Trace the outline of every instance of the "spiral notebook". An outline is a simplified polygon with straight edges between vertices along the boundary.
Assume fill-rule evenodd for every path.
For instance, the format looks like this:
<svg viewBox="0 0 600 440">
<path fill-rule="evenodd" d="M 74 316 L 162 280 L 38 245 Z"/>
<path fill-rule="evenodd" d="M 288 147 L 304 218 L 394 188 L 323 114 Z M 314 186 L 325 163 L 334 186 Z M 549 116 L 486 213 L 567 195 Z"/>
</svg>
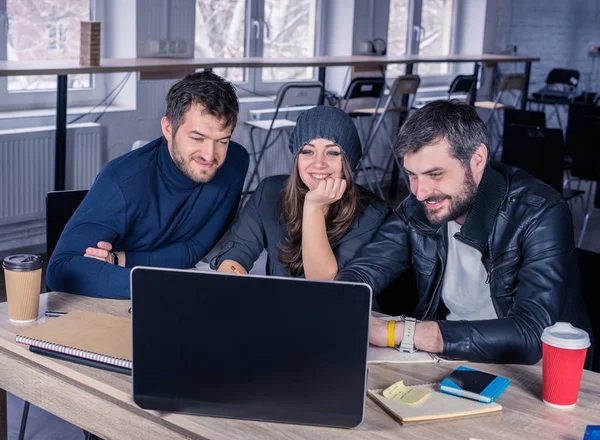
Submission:
<svg viewBox="0 0 600 440">
<path fill-rule="evenodd" d="M 79 311 L 74 311 L 57 318 L 48 319 L 44 322 L 26 329 L 18 334 L 15 338 L 16 342 L 54 352 L 124 368 L 132 369 L 132 350 L 131 319 L 104 314 Z"/>
</svg>

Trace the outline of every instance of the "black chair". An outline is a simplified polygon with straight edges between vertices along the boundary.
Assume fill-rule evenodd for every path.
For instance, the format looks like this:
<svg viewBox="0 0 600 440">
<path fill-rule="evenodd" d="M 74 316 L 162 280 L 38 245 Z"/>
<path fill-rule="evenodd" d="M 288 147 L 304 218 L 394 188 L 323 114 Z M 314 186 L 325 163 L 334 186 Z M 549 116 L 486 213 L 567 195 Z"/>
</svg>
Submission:
<svg viewBox="0 0 600 440">
<path fill-rule="evenodd" d="M 546 128 L 546 116 L 544 112 L 531 111 L 512 108 L 504 108 L 503 129 L 502 134 L 496 147 L 491 152 L 491 157 L 495 159 L 500 145 L 504 145 L 504 133 L 508 132 L 508 127 L 514 124 Z"/>
<path fill-rule="evenodd" d="M 538 109 L 544 111 L 546 105 L 550 105 L 554 107 L 555 113 L 560 129 L 562 130 L 562 123 L 559 114 L 558 105 L 568 105 L 573 101 L 579 81 L 580 75 L 579 71 L 570 69 L 552 69 L 549 73 L 546 79 L 546 83 L 544 87 L 538 91 L 533 93 L 527 102 L 538 104 Z"/>
<path fill-rule="evenodd" d="M 600 135 L 600 107 L 594 105 L 576 104 L 570 104 L 569 111 L 568 125 L 566 133 L 566 153 L 572 156 L 572 164 L 571 175 L 580 179 L 594 181 L 598 174 L 598 164 L 600 160 L 600 146 L 598 146 L 598 139 Z"/>
<path fill-rule="evenodd" d="M 555 105 L 556 104 L 568 104 L 572 101 L 573 93 L 576 89 L 579 83 L 580 76 L 580 72 L 576 70 L 555 68 L 550 71 L 546 79 L 544 87 L 538 91 L 533 93 L 529 101 L 534 103 Z"/>
<path fill-rule="evenodd" d="M 46 200 L 46 234 L 47 254 L 48 262 L 53 253 L 59 238 L 64 228 L 89 191 L 87 190 L 70 190 L 66 191 L 60 191 L 48 192 Z"/>
<path fill-rule="evenodd" d="M 597 213 L 599 211 L 592 211 L 587 207 L 585 214 L 582 230 L 579 237 L 578 243 L 578 247 L 582 246 L 586 231 L 587 231 L 588 224 L 590 217 L 593 213 Z M 598 191 L 598 185 L 600 182 L 600 174 L 599 172 L 596 182 L 596 189 L 594 198 L 593 202 L 593 206 L 596 210 L 600 210 L 600 191 Z"/>
<path fill-rule="evenodd" d="M 69 190 L 65 191 L 56 191 L 48 193 L 46 199 L 46 230 L 47 260 L 49 261 L 56 247 L 56 245 L 64 228 L 89 191 L 87 190 Z M 23 410 L 20 429 L 18 439 L 23 440 L 25 433 L 30 403 L 25 401 Z M 90 434 L 84 431 L 85 439 L 89 438 Z"/>
<path fill-rule="evenodd" d="M 502 158 L 503 163 L 523 169 L 561 193 L 566 200 L 570 200 L 575 197 L 584 195 L 584 191 L 563 189 L 563 173 L 564 147 L 562 131 L 558 129 L 551 129 L 517 124 L 513 124 L 505 128 L 504 143 Z"/>
<path fill-rule="evenodd" d="M 457 94 L 458 95 L 464 96 L 465 102 L 470 102 L 471 96 L 476 88 L 477 82 L 477 77 L 474 75 L 457 75 L 453 80 L 448 90 L 448 100 L 455 98 Z"/>
<path fill-rule="evenodd" d="M 600 334 L 600 316 L 598 316 L 600 309 L 600 297 L 598 290 L 597 274 L 600 269 L 600 254 L 586 250 L 578 248 L 577 253 L 580 275 L 582 294 L 587 310 L 592 327 L 592 333 L 591 337 L 594 342 L 593 349 L 592 371 L 600 372 L 600 353 L 595 340 Z"/>
<path fill-rule="evenodd" d="M 590 211 L 590 204 L 593 191 L 593 187 L 597 180 L 600 170 L 600 146 L 598 141 L 598 137 L 600 133 L 600 107 L 591 105 L 571 104 L 569 107 L 569 124 L 567 129 L 566 142 L 566 150 L 571 159 L 570 176 L 568 180 L 569 184 L 573 179 L 579 179 L 577 185 L 577 189 L 580 189 L 583 182 L 588 183 L 588 195 L 584 206 L 585 216 L 587 217 Z"/>
<path fill-rule="evenodd" d="M 504 121 L 503 126 L 504 130 L 511 125 L 516 124 L 538 127 L 546 127 L 546 116 L 544 112 L 522 110 L 514 108 L 506 108 L 504 111 Z"/>
</svg>

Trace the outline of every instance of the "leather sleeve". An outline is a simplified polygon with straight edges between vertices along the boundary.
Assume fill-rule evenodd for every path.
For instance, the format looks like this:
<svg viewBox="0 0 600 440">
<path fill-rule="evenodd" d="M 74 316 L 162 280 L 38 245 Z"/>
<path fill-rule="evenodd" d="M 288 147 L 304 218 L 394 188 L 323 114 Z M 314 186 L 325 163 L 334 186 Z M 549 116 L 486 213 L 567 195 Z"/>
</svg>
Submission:
<svg viewBox="0 0 600 440">
<path fill-rule="evenodd" d="M 534 364 L 541 359 L 541 334 L 544 328 L 556 322 L 560 317 L 569 300 L 569 295 L 580 295 L 575 290 L 579 289 L 578 269 L 571 214 L 565 201 L 553 201 L 528 223 L 524 227 L 520 249 L 522 260 L 517 276 L 519 283 L 514 298 L 514 304 L 509 310 L 507 316 L 491 320 L 467 321 L 438 321 L 444 344 L 443 355 L 479 362 Z"/>
<path fill-rule="evenodd" d="M 360 282 L 368 284 L 372 287 L 374 294 L 377 295 L 402 272 L 410 267 L 410 246 L 406 221 L 402 212 L 393 211 L 379 228 L 370 243 L 363 247 L 352 261 L 337 274 L 335 280 L 339 281 Z"/>
</svg>

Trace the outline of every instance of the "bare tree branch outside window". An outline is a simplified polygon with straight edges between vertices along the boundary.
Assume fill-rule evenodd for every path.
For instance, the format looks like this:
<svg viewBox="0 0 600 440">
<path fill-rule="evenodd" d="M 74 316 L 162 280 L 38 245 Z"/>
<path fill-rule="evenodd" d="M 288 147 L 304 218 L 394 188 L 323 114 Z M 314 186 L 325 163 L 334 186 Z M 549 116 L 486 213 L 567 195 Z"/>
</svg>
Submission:
<svg viewBox="0 0 600 440">
<path fill-rule="evenodd" d="M 313 56 L 315 52 L 316 20 L 316 0 L 265 0 L 265 20 L 269 33 L 264 37 L 264 57 L 284 57 L 291 58 L 296 57 Z M 313 68 L 296 67 L 298 68 L 262 68 L 262 81 L 286 81 L 311 79 L 313 75 Z"/>
<path fill-rule="evenodd" d="M 7 11 L 9 19 L 9 27 L 7 45 L 7 60 L 71 60 L 79 58 L 80 21 L 88 21 L 90 17 L 90 0 L 7 0 Z M 56 76 L 37 76 L 17 76 L 8 78 L 8 91 L 14 91 L 41 90 L 56 89 Z M 68 88 L 91 88 L 91 75 L 87 74 L 68 75 Z"/>
<path fill-rule="evenodd" d="M 246 4 L 246 0 L 196 0 L 195 58 L 235 58 L 244 56 L 244 43 Z M 214 72 L 231 81 L 240 82 L 244 80 L 244 68 L 218 68 Z"/>
</svg>

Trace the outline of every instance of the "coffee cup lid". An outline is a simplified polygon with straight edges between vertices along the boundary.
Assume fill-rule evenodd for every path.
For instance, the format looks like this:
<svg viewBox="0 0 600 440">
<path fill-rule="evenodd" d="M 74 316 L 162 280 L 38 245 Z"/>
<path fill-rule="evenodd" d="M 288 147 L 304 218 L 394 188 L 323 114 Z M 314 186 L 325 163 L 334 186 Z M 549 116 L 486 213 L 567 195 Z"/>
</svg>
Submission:
<svg viewBox="0 0 600 440">
<path fill-rule="evenodd" d="M 556 322 L 558 323 L 544 329 L 540 339 L 547 344 L 559 348 L 576 350 L 586 348 L 591 345 L 589 336 L 587 332 L 573 326 L 569 323 L 565 322 Z"/>
<path fill-rule="evenodd" d="M 20 272 L 33 271 L 42 268 L 42 260 L 41 256 L 37 255 L 29 254 L 18 254 L 16 255 L 7 256 L 3 261 L 3 268 L 7 270 Z"/>
</svg>

